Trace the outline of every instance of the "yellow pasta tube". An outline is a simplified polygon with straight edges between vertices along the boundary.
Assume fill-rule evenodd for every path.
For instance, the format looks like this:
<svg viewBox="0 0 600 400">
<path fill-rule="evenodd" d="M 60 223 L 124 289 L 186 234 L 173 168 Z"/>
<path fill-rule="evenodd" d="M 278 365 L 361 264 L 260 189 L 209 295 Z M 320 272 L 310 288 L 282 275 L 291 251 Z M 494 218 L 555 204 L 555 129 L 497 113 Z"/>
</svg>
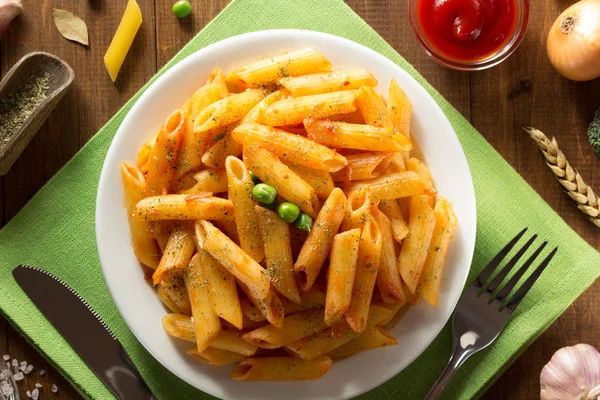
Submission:
<svg viewBox="0 0 600 400">
<path fill-rule="evenodd" d="M 188 293 L 190 300 L 197 347 L 198 352 L 204 351 L 215 339 L 221 330 L 221 326 L 219 318 L 213 310 L 210 302 L 208 282 L 204 281 L 204 275 L 203 270 L 205 266 L 201 262 L 197 253 L 191 260 L 189 264 L 189 268 L 185 278 Z"/>
<path fill-rule="evenodd" d="M 389 165 L 385 171 L 385 174 L 391 174 L 399 172 L 403 172 L 406 171 L 406 165 L 405 158 L 404 154 L 408 154 L 401 152 L 396 152 L 392 154 Z"/>
<path fill-rule="evenodd" d="M 278 159 L 277 157 L 262 147 L 256 146 L 247 147 L 245 145 L 243 155 L 246 166 L 265 183 L 273 186 L 282 197 L 291 202 L 296 204 L 303 211 L 315 219 L 319 206 L 319 201 L 315 191 L 312 187 Z"/>
<path fill-rule="evenodd" d="M 238 68 L 227 76 L 228 80 L 236 80 L 243 85 L 258 88 L 262 88 L 275 85 L 281 78 L 291 76 L 297 76 L 326 71 L 331 70 L 331 64 L 327 58 L 319 52 L 311 48 L 306 48 L 267 58 Z"/>
<path fill-rule="evenodd" d="M 195 236 L 198 246 L 206 251 L 238 279 L 242 283 L 246 285 L 254 297 L 259 299 L 263 299 L 267 297 L 269 293 L 270 281 L 266 272 L 263 268 L 223 233 L 205 220 L 198 220 L 195 224 Z"/>
<path fill-rule="evenodd" d="M 158 285 L 162 292 L 168 296 L 179 311 L 178 312 L 185 315 L 191 315 L 191 306 L 184 280 L 183 273 L 186 272 L 182 269 L 172 269 L 165 274 L 162 281 Z"/>
<path fill-rule="evenodd" d="M 311 119 L 306 119 L 303 124 L 308 133 L 309 138 L 321 144 L 335 148 L 344 148 L 362 150 L 387 152 L 396 151 L 408 151 L 412 149 L 412 143 L 403 135 L 390 127 L 382 127 L 363 124 L 354 124 L 327 120 Z"/>
<path fill-rule="evenodd" d="M 309 168 L 330 172 L 338 171 L 348 164 L 345 157 L 326 147 L 301 136 L 289 133 L 283 130 L 253 123 L 239 125 L 232 133 L 235 140 L 242 142 L 247 146 L 257 145 L 262 147 L 279 157 L 285 162 L 295 164 Z"/>
<path fill-rule="evenodd" d="M 219 91 L 219 98 L 221 99 L 227 97 L 229 93 L 226 80 L 224 75 L 219 67 L 215 67 L 211 72 L 208 77 L 207 84 L 212 84 L 217 87 L 218 87 Z"/>
<path fill-rule="evenodd" d="M 323 329 L 328 328 L 324 318 L 324 311 L 321 309 L 310 309 L 305 311 L 299 312 L 285 317 L 283 324 L 280 328 L 269 325 L 262 327 L 246 333 L 242 337 L 243 340 L 255 346 L 266 349 L 275 349 L 297 340 L 307 337 Z"/>
<path fill-rule="evenodd" d="M 338 348 L 359 336 L 360 334 L 351 329 L 345 322 L 341 323 L 320 331 L 310 336 L 285 345 L 286 349 L 293 354 L 305 360 L 311 360 L 328 353 Z M 380 324 L 380 320 L 388 318 L 391 311 L 379 306 L 372 305 L 369 310 L 369 316 L 367 324 L 367 329 Z"/>
<path fill-rule="evenodd" d="M 196 194 L 171 194 L 163 196 L 147 197 L 138 202 L 131 216 L 136 220 L 145 220 L 149 221 L 158 220 L 169 220 L 224 219 L 233 214 L 234 209 L 231 201 L 224 199 L 210 196 L 210 193 L 200 193 Z"/>
<path fill-rule="evenodd" d="M 347 203 L 346 214 L 340 228 L 341 231 L 345 231 L 356 228 L 362 229 L 363 225 L 370 219 L 373 217 L 371 213 L 371 199 L 370 188 L 367 186 L 363 186 L 359 190 L 351 192 L 348 198 Z"/>
<path fill-rule="evenodd" d="M 290 241 L 289 227 L 287 223 L 280 218 L 277 214 L 262 207 L 256 205 L 256 212 L 258 224 L 261 229 L 262 235 L 257 234 L 257 237 L 262 237 L 262 244 L 264 244 L 264 253 L 267 267 L 267 271 L 273 285 L 283 296 L 296 303 L 300 303 L 301 300 L 295 279 L 293 258 Z"/>
<path fill-rule="evenodd" d="M 361 335 L 342 346 L 332 351 L 328 355 L 335 358 L 349 357 L 361 352 L 389 346 L 398 345 L 398 341 L 388 332 L 384 328 L 377 326 L 366 331 Z"/>
<path fill-rule="evenodd" d="M 457 222 L 457 220 L 451 205 L 446 199 L 440 197 L 437 201 L 434 210 L 436 221 L 428 253 L 425 262 L 418 291 L 425 301 L 433 306 L 437 306 L 440 288 L 442 273 L 449 246 L 452 239 Z"/>
<path fill-rule="evenodd" d="M 366 124 L 379 127 L 392 128 L 394 127 L 388 109 L 380 95 L 376 93 L 372 87 L 364 86 L 357 91 L 356 102 Z"/>
<path fill-rule="evenodd" d="M 378 224 L 373 218 L 364 224 L 360 239 L 357 264 L 350 304 L 344 316 L 347 323 L 354 331 L 361 333 L 365 330 L 367 322 L 368 314 L 380 264 L 383 238 Z"/>
<path fill-rule="evenodd" d="M 228 191 L 228 181 L 226 172 L 224 168 L 220 168 L 218 169 L 207 169 L 199 172 L 193 175 L 193 179 L 196 183 L 190 188 L 182 192 L 186 194 L 207 193 L 223 193 Z"/>
<path fill-rule="evenodd" d="M 359 250 L 359 243 L 361 236 L 361 230 L 357 228 L 338 234 L 334 237 L 330 258 L 325 309 L 325 322 L 330 326 L 340 322 L 348 309 L 351 301 Z"/>
<path fill-rule="evenodd" d="M 135 0 L 129 0 L 122 18 L 109 47 L 104 56 L 104 62 L 107 70 L 112 81 L 115 82 L 118 74 L 125 58 L 129 50 L 138 30 L 142 23 L 142 14 L 140 8 Z"/>
<path fill-rule="evenodd" d="M 350 113 L 356 110 L 354 103 L 356 97 L 354 91 L 342 91 L 340 92 L 326 93 L 309 96 L 297 97 L 292 98 L 275 102 L 267 109 L 264 115 L 264 120 L 265 124 L 272 126 L 295 125 L 303 122 L 304 119 L 311 117 L 317 119 L 322 119 L 333 115 Z"/>
<path fill-rule="evenodd" d="M 406 296 L 404 296 L 402 300 L 398 302 L 387 302 L 381 301 L 373 302 L 374 305 L 385 308 L 390 311 L 389 317 L 381 319 L 379 325 L 384 326 L 391 322 L 392 320 L 407 303 Z M 405 291 L 405 289 L 402 290 Z"/>
<path fill-rule="evenodd" d="M 226 158 L 229 156 L 240 157 L 242 153 L 243 146 L 231 138 L 230 132 L 227 132 L 223 138 L 211 146 L 202 156 L 202 163 L 209 168 L 221 168 L 224 166 Z"/>
<path fill-rule="evenodd" d="M 132 244 L 134 252 L 138 260 L 143 264 L 153 269 L 156 269 L 160 260 L 158 247 L 151 232 L 151 225 L 146 221 L 138 221 L 133 219 L 132 214 L 136 204 L 143 198 L 143 194 L 146 188 L 146 181 L 142 172 L 136 167 L 127 163 L 121 163 L 121 172 L 123 183 L 124 193 Z"/>
<path fill-rule="evenodd" d="M 415 158 L 410 158 L 406 163 L 406 169 L 415 172 L 424 180 L 428 187 L 429 202 L 428 202 L 431 207 L 433 207 L 433 201 L 436 191 L 434 187 L 433 180 L 431 173 L 428 167 L 422 162 Z"/>
<path fill-rule="evenodd" d="M 397 129 L 407 137 L 410 138 L 410 122 L 412 110 L 412 105 L 407 96 L 400 86 L 399 86 L 394 78 L 392 78 L 389 89 L 388 102 L 388 106 L 393 124 Z"/>
<path fill-rule="evenodd" d="M 354 183 L 348 188 L 349 192 L 357 190 L 364 186 L 369 186 L 371 193 L 371 198 L 372 202 L 376 203 L 382 200 L 390 200 L 414 196 L 427 193 L 428 189 L 427 185 L 419 175 L 412 171 L 405 171 L 382 176 L 369 180 L 362 181 Z"/>
<path fill-rule="evenodd" d="M 175 268 L 182 269 L 186 269 L 195 251 L 195 245 L 192 237 L 193 235 L 190 227 L 186 224 L 176 226 L 171 235 L 159 264 L 152 276 L 153 282 L 154 284 L 158 284 L 163 279 L 163 275 L 168 271 Z"/>
<path fill-rule="evenodd" d="M 263 242 L 261 236 L 261 232 L 255 207 L 258 203 L 252 193 L 254 184 L 250 175 L 244 163 L 239 159 L 230 155 L 226 161 L 225 166 L 228 178 L 229 188 L 229 197 L 233 203 L 235 220 L 241 248 L 256 261 L 259 262 L 264 258 Z"/>
<path fill-rule="evenodd" d="M 229 351 L 211 347 L 209 347 L 202 352 L 198 352 L 197 348 L 194 348 L 187 350 L 188 355 L 197 360 L 205 364 L 216 366 L 221 366 L 235 363 L 239 362 L 243 360 L 245 356 L 234 352 Z"/>
<path fill-rule="evenodd" d="M 266 321 L 266 317 L 259 309 L 248 297 L 240 299 L 240 303 L 242 312 L 244 317 L 252 321 L 257 322 Z"/>
<path fill-rule="evenodd" d="M 157 294 L 159 298 L 166 307 L 173 313 L 177 313 L 181 314 L 183 312 L 182 311 L 169 295 L 169 293 L 163 288 L 162 281 L 157 287 Z"/>
<path fill-rule="evenodd" d="M 396 200 L 382 200 L 379 204 L 380 210 L 387 216 L 390 221 L 393 236 L 396 241 L 400 243 L 407 236 L 408 232 L 408 226 L 404 218 L 404 216 Z"/>
<path fill-rule="evenodd" d="M 262 299 L 255 297 L 247 287 L 246 285 L 240 283 L 240 286 L 248 296 L 248 298 L 269 323 L 276 327 L 280 328 L 283 324 L 283 321 L 285 316 L 283 306 L 279 297 L 276 292 L 271 290 L 267 296 Z"/>
<path fill-rule="evenodd" d="M 238 329 L 242 329 L 243 316 L 240 305 L 240 301 L 233 275 L 217 262 L 212 256 L 202 249 L 197 249 L 199 261 L 203 266 L 202 271 L 204 281 L 208 283 L 210 303 L 215 314 L 224 320 L 229 322 Z"/>
<path fill-rule="evenodd" d="M 248 358 L 240 362 L 230 373 L 230 378 L 242 381 L 275 381 L 298 380 L 315 380 L 320 378 L 329 370 L 332 364 L 332 359 L 326 355 L 309 361 L 301 360 L 295 357 L 270 357 Z"/>
<path fill-rule="evenodd" d="M 372 212 L 380 228 L 382 236 L 382 245 L 380 265 L 377 276 L 377 285 L 384 301 L 387 302 L 399 302 L 403 297 L 402 284 L 396 263 L 394 245 L 394 241 L 392 235 L 390 221 L 379 209 L 373 206 Z"/>
<path fill-rule="evenodd" d="M 301 300 L 301 304 L 295 303 L 288 300 L 284 298 L 282 301 L 284 308 L 285 314 L 287 315 L 306 310 L 316 308 L 324 308 L 326 298 L 326 294 L 318 289 L 313 288 L 306 292 L 301 292 L 300 296 Z"/>
<path fill-rule="evenodd" d="M 240 121 L 240 125 L 249 123 L 253 123 L 264 124 L 264 115 L 269 106 L 275 102 L 282 100 L 291 96 L 287 90 L 277 90 L 264 98 L 248 112 L 248 114 Z M 244 143 L 241 140 L 240 143 Z"/>
<path fill-rule="evenodd" d="M 181 314 L 171 313 L 173 314 L 166 314 L 162 319 L 162 323 L 163 327 L 168 334 L 176 338 L 192 343 L 196 343 L 195 330 L 194 324 L 189 316 Z"/>
<path fill-rule="evenodd" d="M 211 347 L 236 353 L 249 357 L 255 354 L 258 347 L 242 339 L 241 334 L 237 332 L 222 330 L 216 338 L 211 342 Z"/>
<path fill-rule="evenodd" d="M 136 163 L 137 161 L 137 166 L 144 174 L 148 172 L 148 162 L 150 158 L 150 155 L 153 150 L 159 135 L 160 131 L 159 131 L 148 141 L 142 146 L 138 153 Z"/>
<path fill-rule="evenodd" d="M 410 292 L 415 294 L 429 248 L 436 222 L 434 210 L 429 205 L 429 200 L 428 196 L 414 196 L 411 202 L 409 222 L 409 233 L 402 246 L 400 254 L 397 260 L 398 269 L 402 278 Z"/>
<path fill-rule="evenodd" d="M 250 110 L 264 98 L 263 92 L 259 90 L 250 90 L 241 93 L 233 94 L 207 106 L 204 110 L 200 112 L 194 122 L 194 130 L 197 135 L 203 132 L 211 132 L 218 128 L 223 128 L 230 124 L 238 121 L 245 117 Z M 203 138 L 205 143 L 209 143 L 215 136 L 211 134 Z"/>
<path fill-rule="evenodd" d="M 301 290 L 306 292 L 311 289 L 329 253 L 334 237 L 337 233 L 346 211 L 346 198 L 341 189 L 335 188 L 323 206 L 316 219 L 313 224 L 312 229 L 302 247 L 299 255 L 294 266 L 294 270 L 299 277 Z"/>
<path fill-rule="evenodd" d="M 334 182 L 330 173 L 325 171 L 309 168 L 295 164 L 290 164 L 286 163 L 287 166 L 314 189 L 318 198 L 323 200 L 327 199 L 335 187 Z"/>
<path fill-rule="evenodd" d="M 145 196 L 165 195 L 169 192 L 173 183 L 176 170 L 179 150 L 182 141 L 181 139 L 185 130 L 184 125 L 185 120 L 181 111 L 176 109 L 168 118 L 161 129 L 154 147 L 149 157 L 147 179 L 147 187 Z"/>
<path fill-rule="evenodd" d="M 347 167 L 333 174 L 334 181 L 339 182 L 364 180 L 371 179 L 383 174 L 389 166 L 392 157 L 392 153 L 374 152 L 368 152 L 345 156 L 348 163 Z"/>
<path fill-rule="evenodd" d="M 376 86 L 378 82 L 369 71 L 361 68 L 349 68 L 322 73 L 312 74 L 295 77 L 287 77 L 279 80 L 279 84 L 284 87 L 293 95 L 297 97 L 337 91 L 358 89 L 362 86 Z"/>
</svg>

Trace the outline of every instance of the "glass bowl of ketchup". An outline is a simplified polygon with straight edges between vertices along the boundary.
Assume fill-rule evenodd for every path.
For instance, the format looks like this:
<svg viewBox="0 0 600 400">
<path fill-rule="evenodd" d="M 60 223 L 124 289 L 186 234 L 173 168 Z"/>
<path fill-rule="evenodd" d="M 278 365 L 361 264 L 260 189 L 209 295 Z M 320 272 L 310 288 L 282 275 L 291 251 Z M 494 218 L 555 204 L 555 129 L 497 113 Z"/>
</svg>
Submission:
<svg viewBox="0 0 600 400">
<path fill-rule="evenodd" d="M 514 52 L 520 43 L 526 31 L 529 13 L 529 0 L 409 0 L 409 13 L 412 26 L 418 39 L 428 54 L 441 64 L 457 70 L 480 70 L 494 66 L 503 61 Z"/>
</svg>

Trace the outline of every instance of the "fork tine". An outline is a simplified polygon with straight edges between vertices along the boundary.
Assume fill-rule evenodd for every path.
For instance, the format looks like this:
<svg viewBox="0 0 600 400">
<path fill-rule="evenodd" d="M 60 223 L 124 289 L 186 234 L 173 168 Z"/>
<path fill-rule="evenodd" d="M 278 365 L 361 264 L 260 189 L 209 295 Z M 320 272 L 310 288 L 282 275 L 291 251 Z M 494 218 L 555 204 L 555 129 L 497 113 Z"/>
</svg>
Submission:
<svg viewBox="0 0 600 400">
<path fill-rule="evenodd" d="M 520 239 L 524 234 L 528 228 L 524 228 L 521 232 L 516 235 L 490 262 L 474 281 L 473 284 L 476 287 L 481 288 L 483 285 L 489 278 L 501 262 Z"/>
<path fill-rule="evenodd" d="M 539 255 L 548 243 L 546 239 L 536 250 L 520 268 L 511 278 L 504 286 L 498 294 L 497 293 L 496 299 L 502 303 L 510 293 L 515 286 L 531 265 Z"/>
<path fill-rule="evenodd" d="M 559 247 L 555 247 L 536 269 L 532 274 L 526 281 L 517 291 L 510 300 L 507 305 L 508 308 L 514 311 L 517 307 L 540 276 L 544 270 L 548 265 L 556 253 Z"/>
<path fill-rule="evenodd" d="M 504 279 L 510 272 L 519 260 L 528 249 L 531 245 L 536 239 L 538 235 L 537 233 L 533 235 L 502 269 L 492 281 L 485 289 L 490 294 L 494 292 L 500 285 Z"/>
</svg>

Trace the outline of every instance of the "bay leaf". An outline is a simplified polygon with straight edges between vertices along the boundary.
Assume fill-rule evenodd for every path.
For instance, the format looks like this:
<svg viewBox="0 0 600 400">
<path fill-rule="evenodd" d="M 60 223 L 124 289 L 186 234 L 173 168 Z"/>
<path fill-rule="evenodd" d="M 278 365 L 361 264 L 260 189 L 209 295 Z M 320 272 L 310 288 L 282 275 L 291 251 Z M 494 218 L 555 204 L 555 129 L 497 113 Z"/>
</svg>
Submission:
<svg viewBox="0 0 600 400">
<path fill-rule="evenodd" d="M 82 19 L 68 11 L 60 9 L 53 9 L 53 16 L 55 24 L 60 33 L 67 39 L 80 43 L 84 45 L 89 45 L 87 24 Z"/>
</svg>

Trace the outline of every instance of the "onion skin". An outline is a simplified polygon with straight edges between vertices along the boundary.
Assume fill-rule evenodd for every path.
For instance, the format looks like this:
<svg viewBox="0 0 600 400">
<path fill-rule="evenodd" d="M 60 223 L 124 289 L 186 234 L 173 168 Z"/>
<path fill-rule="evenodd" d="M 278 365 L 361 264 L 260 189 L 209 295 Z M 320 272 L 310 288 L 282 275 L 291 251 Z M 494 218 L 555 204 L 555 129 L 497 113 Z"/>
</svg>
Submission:
<svg viewBox="0 0 600 400">
<path fill-rule="evenodd" d="M 547 43 L 548 56 L 555 69 L 564 77 L 576 81 L 586 81 L 600 77 L 600 0 L 582 0 L 566 9 L 556 20 L 552 26 L 549 33 Z"/>
</svg>

